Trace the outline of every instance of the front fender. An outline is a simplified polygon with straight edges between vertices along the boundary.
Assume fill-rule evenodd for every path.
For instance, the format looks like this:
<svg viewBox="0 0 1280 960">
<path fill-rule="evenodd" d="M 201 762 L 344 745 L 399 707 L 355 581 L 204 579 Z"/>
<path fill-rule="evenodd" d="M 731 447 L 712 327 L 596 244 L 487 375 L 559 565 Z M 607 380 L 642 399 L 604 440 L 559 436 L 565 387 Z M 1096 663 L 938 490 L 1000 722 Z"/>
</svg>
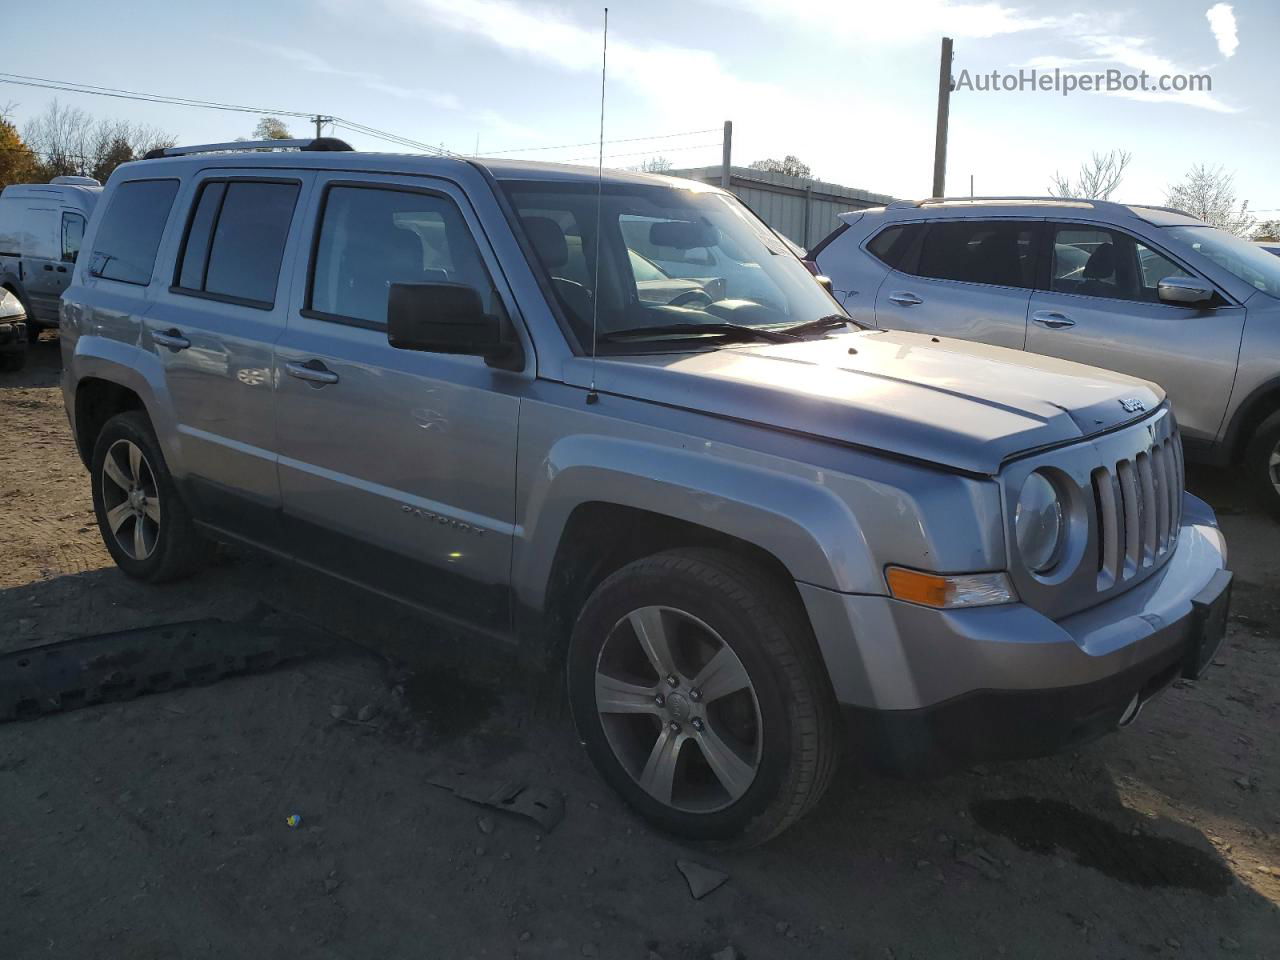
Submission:
<svg viewBox="0 0 1280 960">
<path fill-rule="evenodd" d="M 855 591 L 883 582 L 858 520 L 846 503 L 828 489 L 803 477 L 644 441 L 591 435 L 572 435 L 556 441 L 538 469 L 529 471 L 530 484 L 513 560 L 513 585 L 520 603 L 537 611 L 543 607 L 548 581 L 561 536 L 574 509 L 586 503 L 612 503 L 681 520 L 744 540 L 774 555 L 796 580 L 838 590 Z"/>
</svg>

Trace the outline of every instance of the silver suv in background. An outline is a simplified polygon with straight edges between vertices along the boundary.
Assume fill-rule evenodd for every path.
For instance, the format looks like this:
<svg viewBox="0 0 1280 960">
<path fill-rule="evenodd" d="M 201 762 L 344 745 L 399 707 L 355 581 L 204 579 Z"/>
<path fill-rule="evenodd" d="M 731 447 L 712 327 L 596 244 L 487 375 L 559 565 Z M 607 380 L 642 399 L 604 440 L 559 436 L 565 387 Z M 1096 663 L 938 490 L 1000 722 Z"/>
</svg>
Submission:
<svg viewBox="0 0 1280 960">
<path fill-rule="evenodd" d="M 1116 373 L 921 334 L 858 330 L 782 241 L 731 194 L 690 181 L 545 164 L 354 153 L 338 141 L 269 142 L 168 150 L 114 171 L 62 306 L 63 393 L 106 547 L 125 574 L 152 582 L 197 570 L 211 538 L 239 541 L 284 556 L 511 643 L 563 670 L 577 731 L 597 769 L 638 812 L 669 831 L 697 840 L 748 843 L 766 840 L 811 809 L 829 782 L 842 745 L 842 712 L 865 754 L 907 771 L 1061 750 L 1124 724 L 1180 674 L 1198 675 L 1222 641 L 1231 580 L 1212 510 L 1185 492 L 1177 424 L 1159 388 Z M 698 251 L 696 284 L 651 275 L 654 253 Z"/>
<path fill-rule="evenodd" d="M 974 340 L 1113 369 L 1161 384 L 1168 392 L 1178 416 L 1188 457 L 1220 465 L 1243 464 L 1248 483 L 1269 510 L 1280 520 L 1280 259 L 1257 246 L 1174 210 L 1090 200 L 985 198 L 904 202 L 840 215 L 844 223 L 808 254 L 817 271 L 832 279 L 837 298 L 856 318 L 880 328 L 916 331 Z"/>
</svg>

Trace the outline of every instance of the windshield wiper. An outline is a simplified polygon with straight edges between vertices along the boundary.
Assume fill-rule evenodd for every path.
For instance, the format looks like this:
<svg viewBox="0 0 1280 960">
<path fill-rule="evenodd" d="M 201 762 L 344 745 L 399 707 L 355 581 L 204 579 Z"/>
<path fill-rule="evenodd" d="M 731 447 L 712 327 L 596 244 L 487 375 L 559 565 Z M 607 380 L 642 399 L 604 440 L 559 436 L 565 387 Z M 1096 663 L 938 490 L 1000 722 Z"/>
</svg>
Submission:
<svg viewBox="0 0 1280 960">
<path fill-rule="evenodd" d="M 870 328 L 849 316 L 833 314 L 810 321 L 779 328 L 779 332 L 795 335 L 827 331 L 851 324 L 864 329 Z"/>
<path fill-rule="evenodd" d="M 620 342 L 650 338 L 660 339 L 677 335 L 717 335 L 724 338 L 739 340 L 756 340 L 773 343 L 795 342 L 801 338 L 788 331 L 771 329 L 727 322 L 708 323 L 681 323 L 631 328 L 600 334 L 598 338 L 600 342 Z"/>
</svg>

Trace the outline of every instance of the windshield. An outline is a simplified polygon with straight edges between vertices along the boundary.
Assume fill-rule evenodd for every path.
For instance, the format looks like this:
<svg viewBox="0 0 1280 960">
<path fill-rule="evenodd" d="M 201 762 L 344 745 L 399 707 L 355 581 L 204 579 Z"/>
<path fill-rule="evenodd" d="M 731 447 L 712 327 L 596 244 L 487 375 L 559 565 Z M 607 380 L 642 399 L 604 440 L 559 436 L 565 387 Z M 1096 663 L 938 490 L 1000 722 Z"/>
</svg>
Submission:
<svg viewBox="0 0 1280 960">
<path fill-rule="evenodd" d="M 582 343 L 590 341 L 593 312 L 597 313 L 598 335 L 648 328 L 669 328 L 674 324 L 705 325 L 729 323 L 754 327 L 790 326 L 842 312 L 836 302 L 821 288 L 788 247 L 736 199 L 715 192 L 642 184 L 604 184 L 600 202 L 600 234 L 597 242 L 597 183 L 586 180 L 572 183 L 508 182 L 503 184 L 562 309 Z M 594 300 L 597 249 L 599 253 L 598 304 Z"/>
<path fill-rule="evenodd" d="M 1240 279 L 1272 296 L 1280 298 L 1280 259 L 1270 255 L 1261 247 L 1221 230 L 1206 226 L 1172 226 L 1164 228 L 1175 240 L 1209 259 Z"/>
</svg>

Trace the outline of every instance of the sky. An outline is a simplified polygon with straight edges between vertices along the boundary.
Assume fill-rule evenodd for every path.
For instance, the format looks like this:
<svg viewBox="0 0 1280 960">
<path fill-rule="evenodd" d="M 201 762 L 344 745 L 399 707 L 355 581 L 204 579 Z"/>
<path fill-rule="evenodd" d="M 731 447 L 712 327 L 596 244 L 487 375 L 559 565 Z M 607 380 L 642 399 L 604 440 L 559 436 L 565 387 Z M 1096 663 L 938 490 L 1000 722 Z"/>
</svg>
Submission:
<svg viewBox="0 0 1280 960">
<path fill-rule="evenodd" d="M 723 122 L 732 119 L 734 164 L 794 153 L 824 180 L 899 197 L 924 197 L 931 192 L 940 36 L 954 37 L 956 78 L 1024 69 L 1208 74 L 1213 90 L 1177 94 L 958 90 L 952 95 L 947 193 L 985 195 L 1042 195 L 1056 170 L 1070 174 L 1094 151 L 1127 150 L 1134 158 L 1114 200 L 1163 203 L 1166 188 L 1198 163 L 1234 174 L 1237 195 L 1263 218 L 1280 217 L 1280 115 L 1275 108 L 1280 5 L 1273 0 L 1136 2 L 1121 0 L 1066 5 L 1059 0 L 810 0 L 802 5 L 763 0 L 616 0 L 609 12 L 609 63 L 605 118 L 606 165 L 624 167 L 661 155 L 678 167 L 719 164 Z M 333 116 L 461 153 L 594 163 L 599 122 L 602 4 L 477 0 L 226 0 L 214 5 L 147 2 L 105 4 L 62 0 L 55 30 L 37 3 L 8 11 L 5 71 L 61 81 Z M 5 84 L 0 96 L 20 128 L 54 98 L 92 113 L 158 126 L 185 143 L 219 142 L 250 134 L 257 118 L 249 114 L 134 101 Z M 349 131 L 335 130 L 358 149 L 401 149 Z M 310 134 L 313 124 L 289 118 L 294 133 Z"/>
</svg>

